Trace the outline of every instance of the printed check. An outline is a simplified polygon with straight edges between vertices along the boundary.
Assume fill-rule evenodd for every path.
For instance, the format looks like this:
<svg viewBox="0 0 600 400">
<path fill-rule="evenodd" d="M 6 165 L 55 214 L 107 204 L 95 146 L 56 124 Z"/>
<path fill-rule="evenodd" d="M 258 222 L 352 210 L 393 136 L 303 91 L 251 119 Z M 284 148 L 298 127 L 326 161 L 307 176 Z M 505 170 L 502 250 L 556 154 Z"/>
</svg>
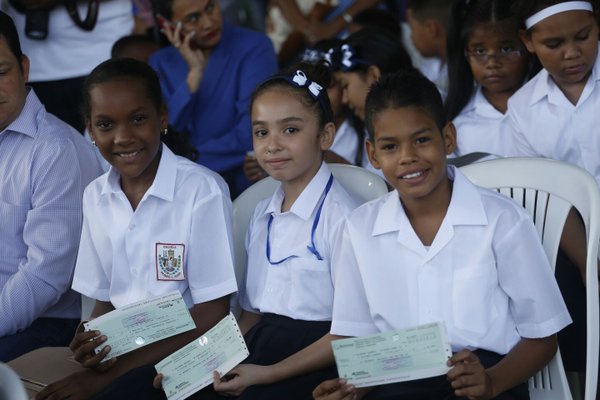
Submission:
<svg viewBox="0 0 600 400">
<path fill-rule="evenodd" d="M 196 326 L 180 293 L 176 291 L 171 293 L 143 300 L 109 312 L 84 324 L 85 330 L 97 330 L 107 337 L 107 341 L 95 349 L 96 353 L 100 352 L 105 344 L 111 346 L 111 351 L 103 361 L 124 354 L 160 340 L 194 329 Z"/>
<path fill-rule="evenodd" d="M 218 371 L 221 377 L 246 358 L 249 354 L 246 344 L 233 314 L 228 315 L 205 334 L 169 356 L 155 365 L 157 372 L 163 374 L 162 385 L 168 400 L 177 400 L 184 399 L 209 385 L 213 383 L 213 372 Z"/>
<path fill-rule="evenodd" d="M 332 342 L 333 351 L 340 377 L 345 379 L 351 384 L 357 387 L 364 387 L 406 381 L 441 375 L 448 372 L 447 361 L 452 355 L 444 322 L 438 322 L 400 330 L 387 332 L 368 336 L 336 340 Z"/>
</svg>

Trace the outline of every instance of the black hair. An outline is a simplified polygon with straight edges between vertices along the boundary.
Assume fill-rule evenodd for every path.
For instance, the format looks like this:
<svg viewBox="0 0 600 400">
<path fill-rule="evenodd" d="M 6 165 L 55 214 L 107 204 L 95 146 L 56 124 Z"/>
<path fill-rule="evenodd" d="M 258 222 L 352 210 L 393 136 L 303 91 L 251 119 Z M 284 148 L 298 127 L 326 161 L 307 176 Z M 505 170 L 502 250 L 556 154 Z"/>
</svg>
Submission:
<svg viewBox="0 0 600 400">
<path fill-rule="evenodd" d="M 451 0 L 408 0 L 407 9 L 410 9 L 416 18 L 421 21 L 432 18 L 438 20 L 444 27 L 448 28 L 448 23 Z"/>
<path fill-rule="evenodd" d="M 388 31 L 397 37 L 401 37 L 402 32 L 401 29 L 400 22 L 397 16 L 389 11 L 383 9 L 372 7 L 374 8 L 369 8 L 357 14 L 353 19 L 353 23 L 362 27 L 363 29 L 367 27 L 376 27 Z"/>
<path fill-rule="evenodd" d="M 516 6 L 516 13 L 523 22 L 528 18 L 540 11 L 548 7 L 565 2 L 570 0 L 520 0 Z M 598 0 L 583 0 L 590 3 L 593 7 L 594 13 L 597 13 L 599 8 L 598 4 Z"/>
<path fill-rule="evenodd" d="M 11 52 L 15 57 L 17 59 L 20 71 L 23 72 L 22 60 L 24 56 L 21 49 L 19 37 L 14 22 L 10 16 L 2 11 L 0 11 L 0 37 L 4 37 Z"/>
<path fill-rule="evenodd" d="M 373 122 L 379 113 L 389 109 L 410 107 L 414 107 L 422 110 L 428 114 L 435 122 L 441 133 L 446 122 L 444 115 L 444 111 L 441 96 L 436 86 L 428 79 L 419 72 L 415 70 L 409 71 L 401 71 L 383 76 L 371 86 L 365 102 L 365 124 L 368 131 L 370 140 L 374 140 L 374 127 Z"/>
<path fill-rule="evenodd" d="M 158 76 L 154 70 L 147 64 L 141 61 L 129 58 L 117 58 L 110 59 L 98 65 L 92 71 L 85 79 L 83 89 L 83 98 L 81 108 L 81 112 L 85 120 L 91 119 L 91 103 L 90 92 L 97 85 L 116 80 L 138 81 L 145 89 L 149 98 L 156 110 L 160 113 L 164 105 L 161 88 Z M 186 133 L 174 131 L 170 126 L 167 135 L 161 135 L 161 139 L 174 153 L 185 157 L 192 160 L 198 159 L 198 151 L 192 147 L 189 141 L 189 137 Z"/>
<path fill-rule="evenodd" d="M 111 49 L 111 58 L 116 58 L 125 57 L 131 48 L 136 47 L 143 45 L 159 46 L 154 40 L 154 39 L 147 35 L 135 34 L 123 36 L 114 43 Z"/>
<path fill-rule="evenodd" d="M 328 65 L 324 63 L 319 63 L 299 62 L 285 69 L 273 76 L 269 78 L 258 86 L 253 93 L 250 102 L 250 110 L 258 97 L 266 92 L 275 88 L 287 90 L 294 94 L 301 102 L 305 106 L 313 110 L 319 122 L 319 127 L 322 128 L 328 123 L 333 122 L 333 114 L 330 101 L 326 91 L 331 81 L 331 71 Z M 302 71 L 310 81 L 314 82 L 323 87 L 318 98 L 314 97 L 306 86 L 299 86 L 291 82 L 297 71 Z"/>
<path fill-rule="evenodd" d="M 390 73 L 395 71 L 413 68 L 411 60 L 399 37 L 394 35 L 388 31 L 382 29 L 371 27 L 367 27 L 356 32 L 350 35 L 344 40 L 344 44 L 351 46 L 353 53 L 353 57 L 361 61 L 354 64 L 348 71 L 366 74 L 371 65 L 377 66 L 382 74 Z"/>
<path fill-rule="evenodd" d="M 469 101 L 474 92 L 474 80 L 471 69 L 465 54 L 468 40 L 475 26 L 479 24 L 500 22 L 514 25 L 513 26 L 516 33 L 521 26 L 514 12 L 514 2 L 510 0 L 455 0 L 451 8 L 447 42 L 449 88 L 446 100 L 446 117 L 448 121 L 453 120 L 462 110 Z"/>
</svg>

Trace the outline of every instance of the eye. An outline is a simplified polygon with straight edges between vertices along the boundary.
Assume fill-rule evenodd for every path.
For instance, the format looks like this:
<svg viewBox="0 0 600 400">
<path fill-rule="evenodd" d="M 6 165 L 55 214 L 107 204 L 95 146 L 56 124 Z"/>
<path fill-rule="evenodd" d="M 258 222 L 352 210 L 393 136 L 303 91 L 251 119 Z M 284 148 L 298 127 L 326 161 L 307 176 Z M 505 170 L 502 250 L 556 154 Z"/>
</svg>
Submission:
<svg viewBox="0 0 600 400">
<path fill-rule="evenodd" d="M 299 131 L 299 129 L 294 127 L 289 127 L 285 128 L 284 132 L 288 134 L 293 134 Z"/>
<path fill-rule="evenodd" d="M 426 136 L 416 137 L 415 142 L 418 144 L 424 144 L 430 141 L 431 140 L 430 137 Z"/>
<path fill-rule="evenodd" d="M 9 69 L 0 69 L 0 75 L 4 75 L 9 74 L 7 73 L 11 70 Z"/>
<path fill-rule="evenodd" d="M 147 119 L 147 116 L 143 115 L 137 115 L 133 117 L 132 121 L 134 125 L 140 125 L 144 123 Z"/>
<path fill-rule="evenodd" d="M 500 53 L 511 53 L 517 50 L 516 49 L 514 46 L 504 46 L 500 49 Z"/>
<path fill-rule="evenodd" d="M 112 128 L 112 123 L 111 121 L 101 120 L 102 121 L 97 121 L 95 125 L 97 129 L 98 129 L 102 131 L 106 131 Z"/>
<path fill-rule="evenodd" d="M 477 56 L 486 55 L 486 52 L 484 48 L 477 47 L 472 50 L 472 53 Z"/>
<path fill-rule="evenodd" d="M 397 144 L 393 143 L 383 143 L 380 148 L 382 151 L 386 151 L 389 152 L 393 151 L 397 148 Z"/>
<path fill-rule="evenodd" d="M 209 1 L 205 8 L 205 11 L 210 13 L 211 12 L 214 10 L 215 4 L 214 0 L 210 0 L 212 1 Z"/>
<path fill-rule="evenodd" d="M 561 43 L 561 41 L 557 40 L 552 40 L 544 43 L 545 46 L 550 49 L 555 49 L 559 47 Z"/>
<path fill-rule="evenodd" d="M 586 32 L 586 33 L 578 35 L 575 36 L 575 40 L 579 41 L 583 41 L 587 40 L 589 36 L 589 32 Z"/>
<path fill-rule="evenodd" d="M 266 136 L 268 133 L 268 131 L 264 129 L 258 129 L 254 131 L 253 135 L 260 138 Z"/>
</svg>

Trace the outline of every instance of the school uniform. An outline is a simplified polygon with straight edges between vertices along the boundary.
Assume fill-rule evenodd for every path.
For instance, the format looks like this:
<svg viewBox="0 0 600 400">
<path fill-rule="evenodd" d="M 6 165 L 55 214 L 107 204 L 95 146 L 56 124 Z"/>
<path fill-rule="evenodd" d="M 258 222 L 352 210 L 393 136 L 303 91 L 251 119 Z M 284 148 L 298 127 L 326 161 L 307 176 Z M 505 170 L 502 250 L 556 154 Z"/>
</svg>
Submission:
<svg viewBox="0 0 600 400">
<path fill-rule="evenodd" d="M 452 121 L 456 129 L 457 142 L 457 146 L 453 154 L 456 158 L 470 153 L 481 152 L 497 155 L 506 153 L 505 143 L 502 139 L 501 132 L 501 126 L 508 123 L 508 117 L 493 107 L 485 97 L 479 85 L 476 91 L 458 116 Z"/>
<path fill-rule="evenodd" d="M 84 192 L 83 201 L 84 221 L 72 288 L 89 297 L 112 304 L 116 308 L 151 297 L 179 290 L 189 308 L 196 304 L 216 299 L 236 291 L 232 254 L 231 205 L 227 188 L 221 177 L 215 173 L 188 160 L 173 154 L 167 146 L 162 145 L 162 155 L 154 181 L 134 212 L 120 185 L 119 173 L 113 168 L 90 184 Z"/>
<path fill-rule="evenodd" d="M 596 182 L 600 183 L 600 112 L 600 51 L 577 104 L 573 105 L 566 97 L 547 71 L 543 69 L 510 98 L 508 104 L 508 113 L 511 123 L 507 137 L 510 141 L 510 147 L 507 155 L 541 157 L 549 158 L 574 164 L 585 169 L 596 178 Z"/>
<path fill-rule="evenodd" d="M 244 310 L 263 315 L 260 322 L 245 335 L 251 356 L 244 362 L 268 365 L 278 362 L 306 347 L 329 332 L 333 300 L 333 285 L 330 268 L 331 246 L 336 230 L 346 214 L 358 204 L 333 177 L 327 165 L 323 162 L 320 169 L 287 212 L 280 212 L 284 196 L 282 188 L 278 188 L 272 197 L 258 204 L 249 225 L 246 244 L 248 255 L 248 263 L 244 287 L 240 289 L 240 302 Z M 280 399 L 284 392 L 286 400 L 307 398 L 320 381 L 337 376 L 334 366 L 272 385 L 251 387 L 239 398 L 246 399 Z"/>
<path fill-rule="evenodd" d="M 348 216 L 341 234 L 333 245 L 332 266 L 336 287 L 331 333 L 346 336 L 361 336 L 438 321 L 445 321 L 452 350 L 478 349 L 503 355 L 509 352 L 521 338 L 540 338 L 554 334 L 571 322 L 538 236 L 527 212 L 506 196 L 472 185 L 455 167 L 448 167 L 449 176 L 453 181 L 452 197 L 445 217 L 430 247 L 426 247 L 416 235 L 395 191 L 359 207 Z"/>
</svg>

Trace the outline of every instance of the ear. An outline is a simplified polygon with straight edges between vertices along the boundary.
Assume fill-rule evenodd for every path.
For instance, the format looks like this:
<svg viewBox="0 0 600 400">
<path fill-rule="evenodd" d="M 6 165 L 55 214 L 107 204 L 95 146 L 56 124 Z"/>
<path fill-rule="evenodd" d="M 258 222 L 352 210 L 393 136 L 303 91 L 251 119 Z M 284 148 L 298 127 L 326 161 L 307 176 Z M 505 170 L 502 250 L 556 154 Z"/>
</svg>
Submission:
<svg viewBox="0 0 600 400">
<path fill-rule="evenodd" d="M 160 114 L 161 130 L 163 130 L 167 128 L 168 126 L 168 110 L 165 104 L 163 103 L 160 110 Z"/>
<path fill-rule="evenodd" d="M 381 71 L 378 66 L 374 65 L 370 65 L 368 68 L 367 73 L 367 81 L 369 85 L 369 86 L 376 82 L 380 79 L 381 75 Z"/>
<path fill-rule="evenodd" d="M 447 155 L 451 154 L 455 150 L 456 146 L 456 129 L 452 122 L 448 122 L 442 129 L 442 136 L 444 140 L 444 143 Z"/>
<path fill-rule="evenodd" d="M 321 132 L 319 139 L 320 149 L 323 151 L 328 150 L 332 145 L 335 138 L 336 129 L 334 123 L 329 122 L 325 126 Z"/>
<path fill-rule="evenodd" d="M 23 75 L 25 82 L 28 82 L 29 78 L 30 61 L 28 57 L 25 55 L 23 55 L 21 61 L 21 66 L 23 71 Z"/>
<path fill-rule="evenodd" d="M 373 141 L 369 138 L 365 142 L 367 153 L 369 160 L 373 167 L 377 169 L 381 169 L 381 164 L 378 162 L 375 149 L 375 145 Z"/>
<path fill-rule="evenodd" d="M 527 49 L 530 53 L 535 54 L 535 50 L 532 42 L 530 33 L 523 29 L 522 29 L 520 30 L 519 31 L 519 35 L 521 40 Z"/>
</svg>

